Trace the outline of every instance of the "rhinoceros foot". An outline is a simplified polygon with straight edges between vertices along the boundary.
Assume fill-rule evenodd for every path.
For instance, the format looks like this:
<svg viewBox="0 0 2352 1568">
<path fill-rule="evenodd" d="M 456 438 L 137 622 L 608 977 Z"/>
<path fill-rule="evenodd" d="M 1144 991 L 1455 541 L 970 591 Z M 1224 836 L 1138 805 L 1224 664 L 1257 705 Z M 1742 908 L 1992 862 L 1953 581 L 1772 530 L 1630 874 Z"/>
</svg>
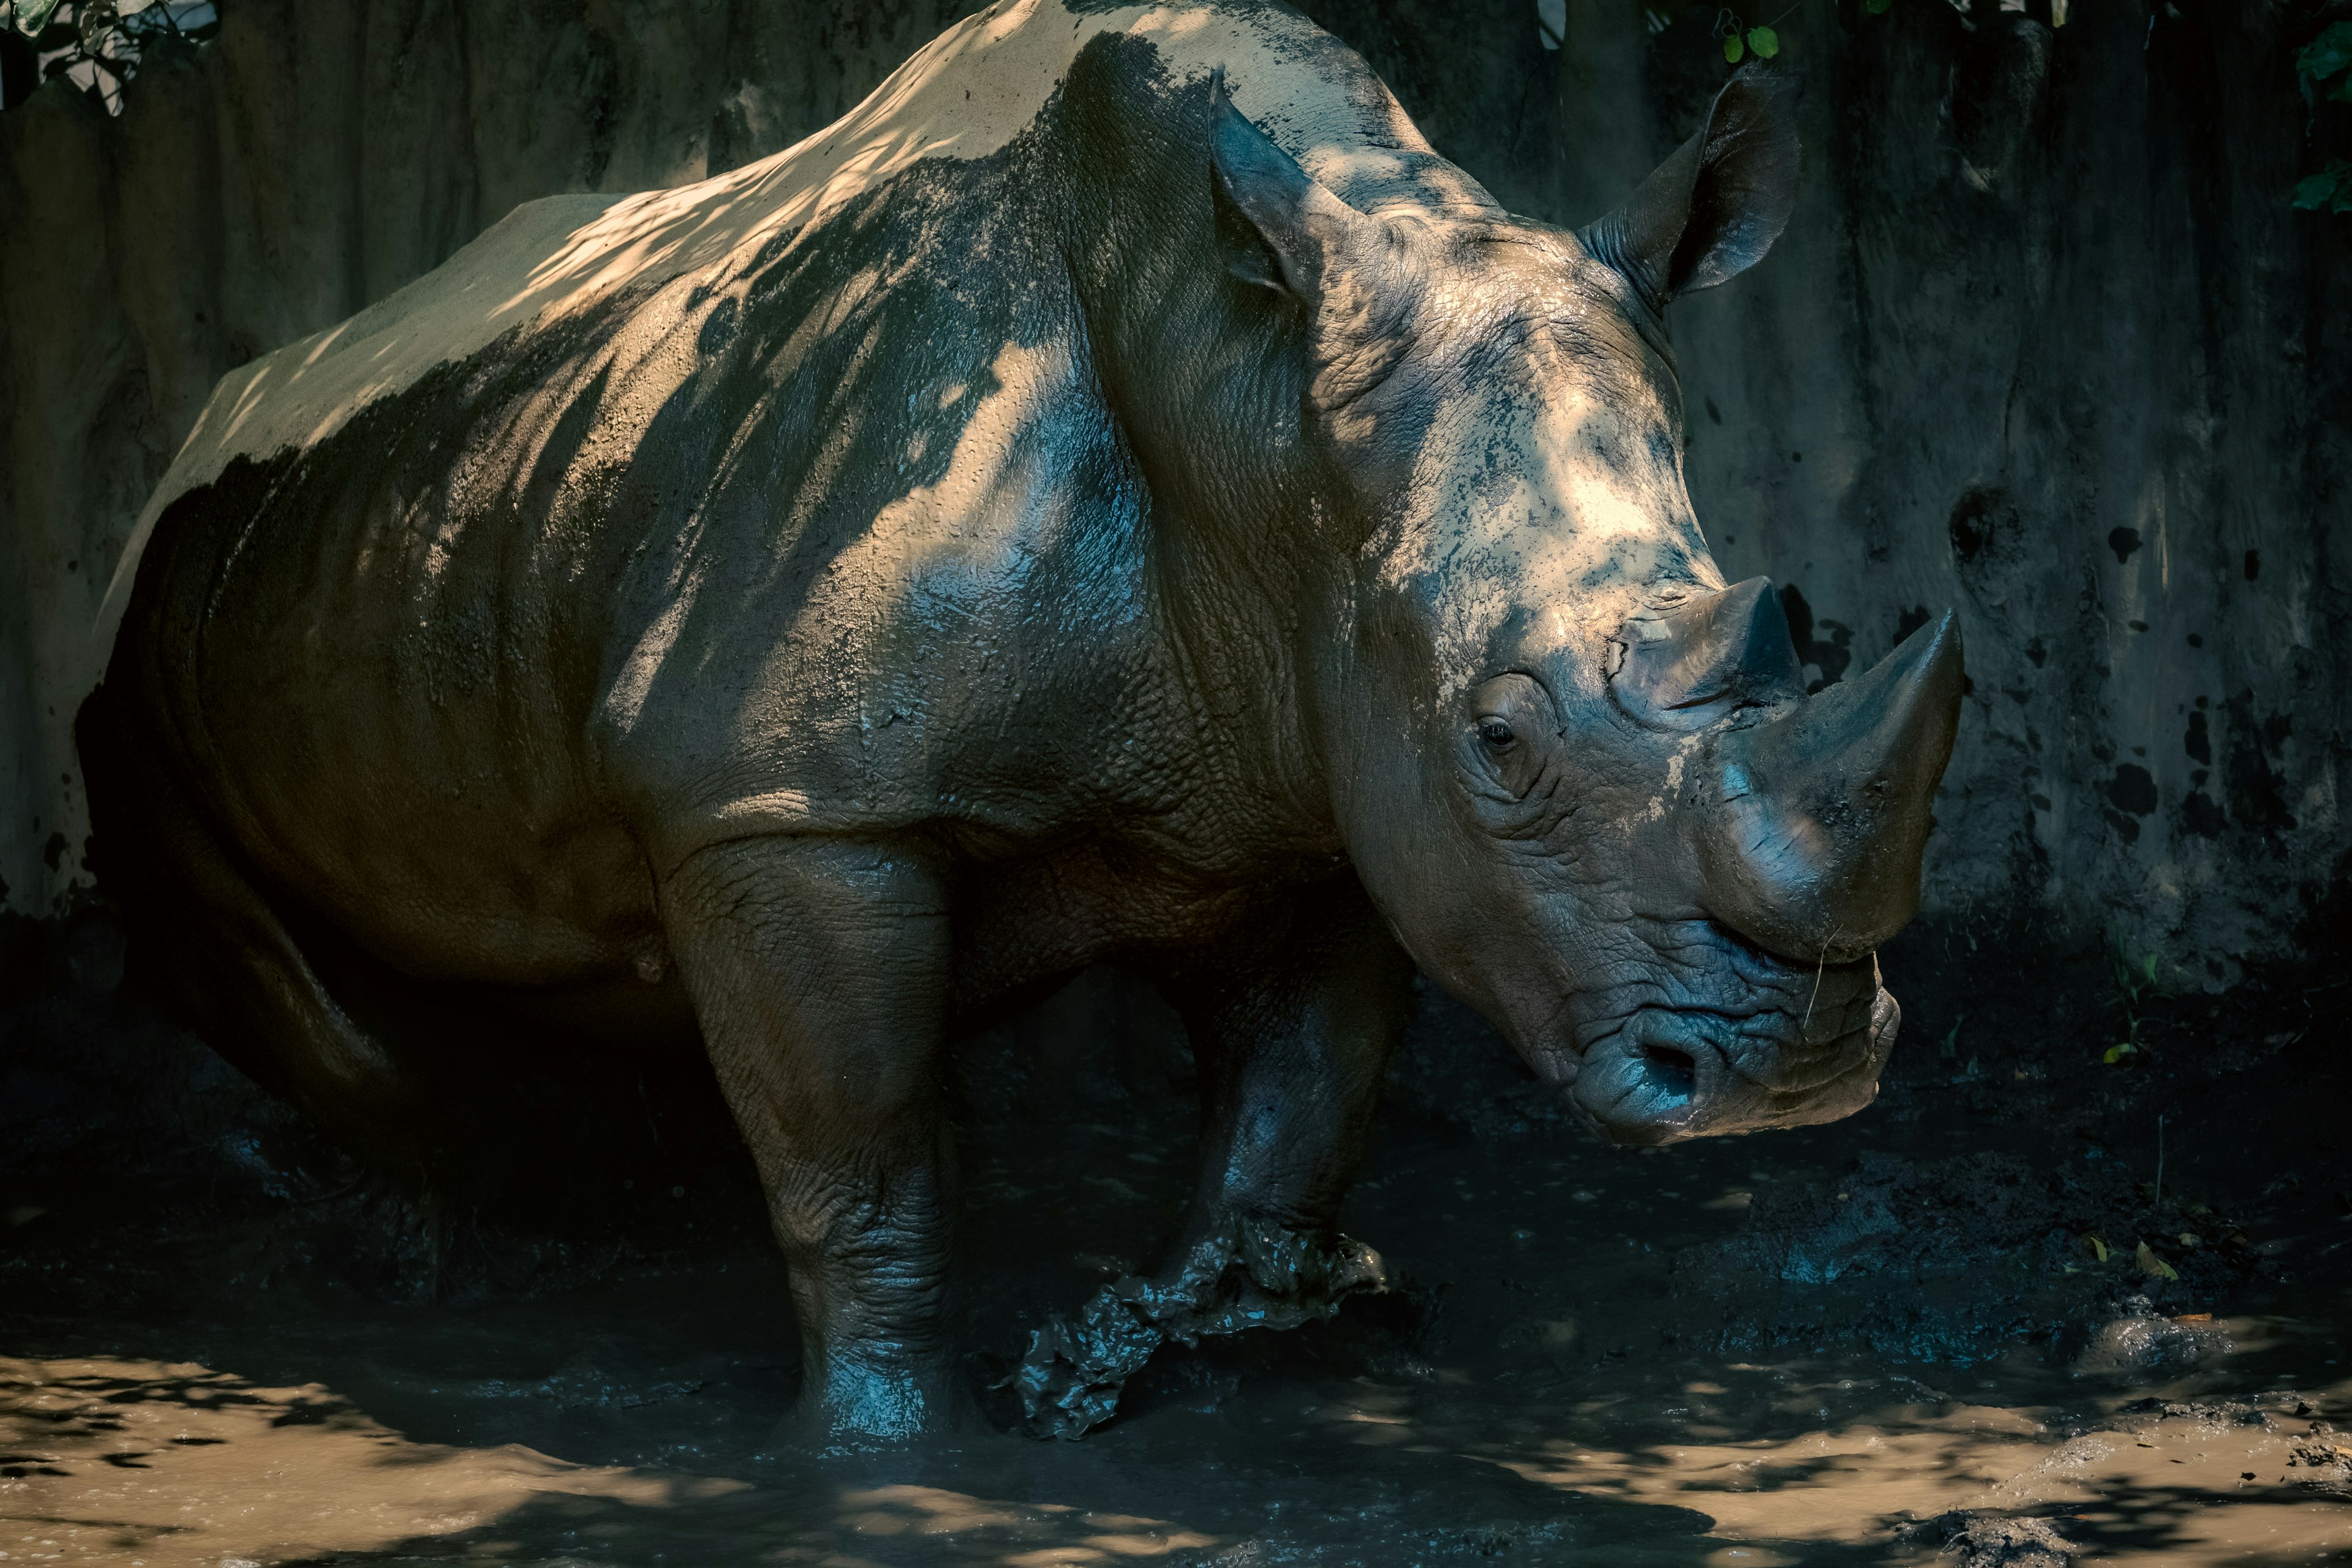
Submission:
<svg viewBox="0 0 2352 1568">
<path fill-rule="evenodd" d="M 1251 1329 L 1284 1330 L 1330 1318 L 1351 1295 L 1383 1293 L 1391 1287 L 1386 1267 L 1377 1251 L 1339 1233 L 1307 1235 L 1266 1219 L 1252 1218 L 1236 1222 L 1192 1245 L 1175 1267 L 1152 1279 L 1128 1275 L 1099 1289 L 1074 1319 L 1057 1319 L 1033 1332 L 1027 1351 L 1010 1374 L 991 1386 L 1016 1397 L 1025 1429 L 1037 1437 L 1075 1439 L 1112 1417 L 1124 1385 L 1164 1342 L 1195 1345 L 1203 1338 L 1235 1335 Z"/>
</svg>

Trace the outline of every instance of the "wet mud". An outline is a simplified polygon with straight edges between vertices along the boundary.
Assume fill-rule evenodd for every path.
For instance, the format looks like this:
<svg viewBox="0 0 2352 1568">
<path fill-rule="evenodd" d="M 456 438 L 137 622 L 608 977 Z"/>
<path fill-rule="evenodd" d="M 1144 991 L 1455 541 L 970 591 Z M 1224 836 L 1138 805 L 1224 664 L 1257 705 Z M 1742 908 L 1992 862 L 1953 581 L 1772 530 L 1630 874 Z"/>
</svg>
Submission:
<svg viewBox="0 0 2352 1568">
<path fill-rule="evenodd" d="M 1393 1287 L 1305 1328 L 1162 1347 L 1124 1387 L 1114 1420 L 1073 1443 L 1007 1435 L 977 1394 L 965 1427 L 914 1451 L 810 1455 L 782 1422 L 799 1379 L 782 1278 L 742 1154 L 705 1082 L 678 1065 L 600 1063 L 527 1087 L 542 1113 L 454 1177 L 362 1171 L 120 989 L 102 924 L 22 952 L 0 1057 L 0 1562 L 137 1563 L 1407 1563 L 1478 1560 L 1641 1564 L 2278 1564 L 2352 1561 L 2352 1091 L 2327 974 L 2284 973 L 2133 1012 L 2095 957 L 2040 965 L 1927 930 L 1886 957 L 1910 1020 L 1880 1103 L 1843 1124 L 1637 1153 L 1599 1146 L 1460 1008 L 1426 997 L 1346 1228 L 1381 1251 Z M 1160 1005 L 1098 973 L 963 1058 L 964 1321 L 975 1392 L 1003 1377 L 1034 1331 L 1158 1257 L 1192 1180 L 1189 1062 Z"/>
</svg>

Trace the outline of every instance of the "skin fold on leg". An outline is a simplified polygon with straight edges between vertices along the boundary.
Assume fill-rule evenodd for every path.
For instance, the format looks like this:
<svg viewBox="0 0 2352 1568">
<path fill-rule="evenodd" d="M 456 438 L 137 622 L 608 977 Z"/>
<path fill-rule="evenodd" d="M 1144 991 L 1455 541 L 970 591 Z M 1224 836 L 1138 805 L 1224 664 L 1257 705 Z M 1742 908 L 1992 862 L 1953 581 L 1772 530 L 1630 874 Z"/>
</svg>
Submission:
<svg viewBox="0 0 2352 1568">
<path fill-rule="evenodd" d="M 1351 878 L 1296 897 L 1211 952 L 1164 973 L 1160 984 L 1184 1016 L 1202 1067 L 1204 1125 L 1202 1172 L 1181 1235 L 1168 1261 L 1150 1279 L 1126 1278 L 1104 1289 L 1075 1320 L 1041 1329 L 1007 1380 L 1031 1431 L 1074 1438 L 1114 1414 L 1120 1388 L 1160 1344 L 1261 1327 L 1282 1328 L 1329 1316 L 1349 1294 L 1386 1288 L 1386 1272 L 1377 1254 L 1337 1231 L 1337 1211 L 1370 1144 L 1388 1060 L 1408 1015 L 1412 969 Z"/>
<path fill-rule="evenodd" d="M 804 1357 L 798 1421 L 803 1438 L 822 1444 L 913 1438 L 952 1419 L 959 1393 L 943 1332 L 952 1207 L 951 1152 L 938 1077 L 947 1027 L 950 945 L 947 902 L 935 872 L 917 857 L 883 846 L 768 837 L 715 845 L 693 855 L 662 888 L 663 919 L 722 1090 L 754 1157 L 776 1237 L 786 1256 Z"/>
</svg>

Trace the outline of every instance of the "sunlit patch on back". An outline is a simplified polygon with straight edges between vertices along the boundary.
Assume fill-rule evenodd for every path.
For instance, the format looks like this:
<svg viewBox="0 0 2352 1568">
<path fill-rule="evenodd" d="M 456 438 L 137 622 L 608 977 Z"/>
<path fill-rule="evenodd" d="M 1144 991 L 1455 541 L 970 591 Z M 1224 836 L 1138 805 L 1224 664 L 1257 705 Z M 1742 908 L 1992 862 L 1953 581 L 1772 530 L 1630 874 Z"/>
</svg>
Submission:
<svg viewBox="0 0 2352 1568">
<path fill-rule="evenodd" d="M 314 446 L 337 433 L 359 409 L 405 389 L 436 366 L 467 359 L 509 331 L 562 319 L 631 290 L 695 275 L 702 287 L 725 290 L 866 194 L 926 160 L 979 160 L 999 152 L 1038 119 L 1081 49 L 1103 34 L 1132 35 L 1153 44 L 1172 76 L 1187 81 L 1224 67 L 1234 101 L 1328 186 L 1369 211 L 1402 199 L 1492 206 L 1483 189 L 1435 156 L 1387 91 L 1348 50 L 1297 14 L 1272 7 L 1192 5 L 1071 9 L 1060 0 L 1010 0 L 963 20 L 914 56 L 844 119 L 773 156 L 692 185 L 631 195 L 567 195 L 523 204 L 433 272 L 331 330 L 278 351 L 223 379 L 135 528 L 95 627 L 101 668 L 156 517 L 178 495 L 214 479 L 231 458 Z"/>
</svg>

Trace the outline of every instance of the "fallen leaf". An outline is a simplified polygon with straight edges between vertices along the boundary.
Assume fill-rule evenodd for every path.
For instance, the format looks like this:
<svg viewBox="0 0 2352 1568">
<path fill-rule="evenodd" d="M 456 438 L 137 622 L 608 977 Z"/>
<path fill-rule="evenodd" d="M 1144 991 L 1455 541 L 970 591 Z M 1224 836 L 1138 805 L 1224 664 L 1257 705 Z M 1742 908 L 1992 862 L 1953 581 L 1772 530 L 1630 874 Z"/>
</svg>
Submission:
<svg viewBox="0 0 2352 1568">
<path fill-rule="evenodd" d="M 2085 1235 L 2084 1238 L 2093 1252 L 2097 1262 L 2105 1263 L 2109 1257 L 2109 1249 L 2101 1238 L 2095 1235 Z"/>
<path fill-rule="evenodd" d="M 2139 1267 L 2148 1276 L 2177 1281 L 2179 1278 L 2176 1269 L 2156 1254 L 2144 1239 L 2137 1246 L 2136 1255 Z"/>
</svg>

